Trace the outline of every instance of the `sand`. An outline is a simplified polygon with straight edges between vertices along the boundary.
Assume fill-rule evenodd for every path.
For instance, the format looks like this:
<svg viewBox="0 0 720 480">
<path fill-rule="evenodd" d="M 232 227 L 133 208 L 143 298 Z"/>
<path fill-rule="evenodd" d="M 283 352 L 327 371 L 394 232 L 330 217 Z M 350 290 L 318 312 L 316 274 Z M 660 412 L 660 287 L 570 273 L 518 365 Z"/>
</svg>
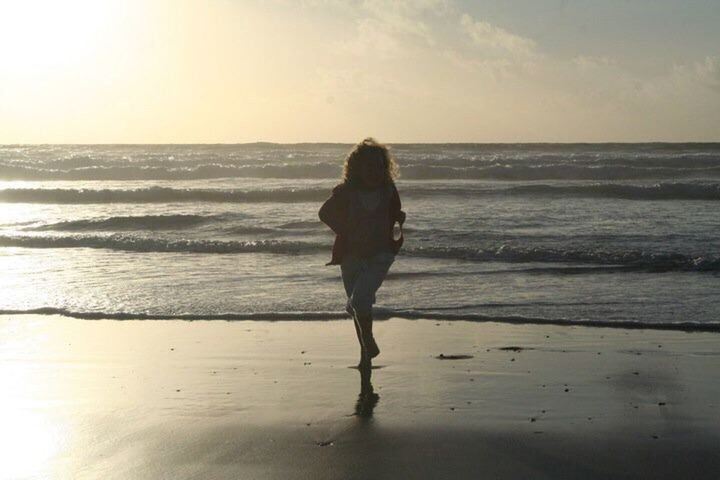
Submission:
<svg viewBox="0 0 720 480">
<path fill-rule="evenodd" d="M 27 315 L 0 317 L 0 421 L 0 479 L 318 479 L 491 478 L 718 478 L 720 474 L 720 367 L 719 334 L 604 328 L 390 319 L 376 324 L 375 331 L 382 352 L 372 372 L 373 393 L 356 368 L 358 349 L 351 321 L 115 321 Z"/>
</svg>

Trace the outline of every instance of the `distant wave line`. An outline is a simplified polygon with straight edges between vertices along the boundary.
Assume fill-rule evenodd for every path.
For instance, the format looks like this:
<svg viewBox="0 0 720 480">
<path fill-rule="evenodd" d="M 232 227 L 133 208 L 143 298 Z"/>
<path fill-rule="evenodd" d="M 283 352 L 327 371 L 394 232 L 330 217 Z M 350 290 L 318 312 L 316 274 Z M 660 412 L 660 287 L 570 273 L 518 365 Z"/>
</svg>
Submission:
<svg viewBox="0 0 720 480">
<path fill-rule="evenodd" d="M 247 152 L 195 152 L 191 150 L 164 153 L 138 152 L 129 156 L 123 154 L 100 152 L 94 155 L 76 154 L 69 156 L 34 158 L 30 156 L 0 158 L 0 168 L 40 170 L 62 174 L 75 170 L 110 169 L 119 170 L 131 168 L 137 170 L 161 169 L 175 171 L 212 167 L 267 169 L 307 167 L 312 168 L 335 168 L 347 152 L 341 149 L 336 151 L 323 151 L 289 150 L 282 152 L 263 151 Z M 683 152 L 590 150 L 524 151 L 499 150 L 491 151 L 484 150 L 426 149 L 419 150 L 395 150 L 395 155 L 402 164 L 427 166 L 476 167 L 499 165 L 520 166 L 554 166 L 567 165 L 597 167 L 679 168 L 684 169 L 703 168 L 720 166 L 720 152 L 715 150 Z"/>
<path fill-rule="evenodd" d="M 186 189 L 167 187 L 152 187 L 133 189 L 72 189 L 14 188 L 0 189 L 0 202 L 13 203 L 86 204 L 141 203 L 206 202 L 215 203 L 280 203 L 321 202 L 330 196 L 330 187 L 252 190 L 224 189 Z M 481 185 L 477 186 L 452 186 L 404 185 L 400 187 L 402 196 L 416 197 L 451 196 L 479 197 L 488 196 L 544 196 L 590 198 L 598 197 L 631 200 L 695 200 L 720 201 L 720 183 L 700 182 L 694 183 L 664 182 L 648 185 L 640 185 L 620 183 L 600 183 L 576 185 L 559 185 L 537 184 L 506 186 Z"/>
<path fill-rule="evenodd" d="M 233 190 L 211 189 L 185 189 L 166 187 L 151 187 L 134 189 L 72 189 L 10 188 L 0 190 L 0 202 L 15 203 L 93 204 L 120 203 L 162 203 L 185 202 L 240 203 L 263 202 L 289 202 L 320 201 L 330 196 L 330 188 L 320 190 L 316 188 L 281 190 Z"/>
<path fill-rule="evenodd" d="M 9 180 L 183 180 L 225 178 L 290 178 L 329 179 L 339 177 L 340 163 L 314 162 L 310 163 L 297 163 L 250 165 L 205 164 L 187 168 L 173 168 L 150 166 L 121 165 L 117 166 L 97 166 L 67 169 L 35 168 L 12 164 L 0 164 L 0 179 Z M 547 180 L 552 179 L 587 180 L 670 179 L 682 177 L 720 177 L 720 165 L 693 168 L 683 167 L 647 167 L 640 165 L 586 165 L 566 162 L 557 164 L 519 164 L 503 163 L 501 158 L 497 163 L 490 164 L 454 166 L 450 165 L 429 165 L 418 163 L 407 163 L 402 165 L 402 177 L 413 179 L 478 179 L 515 181 L 524 180 Z"/>
</svg>

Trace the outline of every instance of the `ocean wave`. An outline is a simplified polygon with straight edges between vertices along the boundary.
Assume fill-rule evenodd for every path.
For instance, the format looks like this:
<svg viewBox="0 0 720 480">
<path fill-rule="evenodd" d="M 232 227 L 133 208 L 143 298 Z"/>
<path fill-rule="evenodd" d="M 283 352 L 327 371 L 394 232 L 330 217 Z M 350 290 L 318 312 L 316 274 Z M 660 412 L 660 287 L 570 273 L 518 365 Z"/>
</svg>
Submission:
<svg viewBox="0 0 720 480">
<path fill-rule="evenodd" d="M 322 201 L 330 196 L 330 188 L 322 189 L 314 188 L 282 190 L 278 189 L 260 190 L 185 189 L 162 187 L 152 187 L 136 189 L 60 189 L 10 188 L 0 190 L 0 202 L 13 203 L 93 204 L 112 203 L 154 203 L 199 202 L 232 203 L 275 202 L 280 203 Z"/>
<path fill-rule="evenodd" d="M 334 178 L 339 176 L 340 163 L 314 162 L 310 163 L 277 163 L 254 165 L 239 165 L 215 163 L 186 167 L 122 165 L 107 166 L 103 165 L 69 169 L 37 168 L 24 165 L 0 164 L 0 179 L 9 180 L 191 180 L 225 178 Z"/>
<path fill-rule="evenodd" d="M 313 253 L 327 250 L 329 246 L 304 242 L 275 240 L 237 241 L 205 240 L 181 240 L 130 236 L 117 234 L 105 236 L 0 236 L 0 247 L 41 248 L 83 248 L 106 249 L 120 251 L 143 252 L 167 252 L 221 254 L 250 253 L 270 253 L 291 255 Z"/>
<path fill-rule="evenodd" d="M 131 216 L 117 216 L 101 219 L 94 219 L 66 221 L 33 227 L 26 229 L 33 231 L 110 231 L 133 230 L 180 230 L 223 219 L 223 215 L 203 215 L 179 214 L 177 215 L 153 215 Z"/>
<path fill-rule="evenodd" d="M 85 204 L 124 203 L 170 203 L 193 202 L 224 203 L 283 203 L 322 202 L 330 196 L 331 187 L 322 187 L 261 189 L 257 190 L 176 188 L 169 187 L 152 187 L 132 189 L 82 189 L 12 188 L 0 189 L 0 202 L 11 203 Z M 487 185 L 435 185 L 407 184 L 399 186 L 401 196 L 416 198 L 443 196 L 479 197 L 492 196 L 527 196 L 590 197 L 615 198 L 629 200 L 695 200 L 720 201 L 720 183 L 702 182 L 687 183 L 677 182 L 663 182 L 652 184 L 603 183 L 563 185 L 536 184 L 509 186 Z"/>
<path fill-rule="evenodd" d="M 696 155 L 668 155 L 664 156 L 648 155 L 637 152 L 627 152 L 614 157 L 608 152 L 587 153 L 567 152 L 540 153 L 536 152 L 526 153 L 488 153 L 480 154 L 469 152 L 450 152 L 419 153 L 396 155 L 402 166 L 411 164 L 462 168 L 501 165 L 517 167 L 532 167 L 570 165 L 580 167 L 616 167 L 639 168 L 696 169 L 712 168 L 720 166 L 720 153 L 708 153 Z"/>
<path fill-rule="evenodd" d="M 278 228 L 286 230 L 293 230 L 300 229 L 298 230 L 314 229 L 319 227 L 323 227 L 322 223 L 318 221 L 296 221 L 294 222 L 289 222 L 278 226 Z"/>
<path fill-rule="evenodd" d="M 332 179 L 340 176 L 341 162 L 294 162 L 242 165 L 214 163 L 190 167 L 146 166 L 131 165 L 99 166 L 65 169 L 40 168 L 13 164 L 0 164 L 0 179 L 9 180 L 190 180 L 224 178 L 283 178 Z M 669 179 L 696 177 L 720 178 L 720 165 L 693 168 L 664 166 L 581 164 L 565 161 L 554 163 L 529 162 L 521 164 L 500 162 L 458 166 L 417 163 L 405 163 L 401 165 L 402 177 L 410 179 L 474 179 L 515 181 L 560 179 L 569 180 L 594 180 Z"/>
<path fill-rule="evenodd" d="M 711 153 L 672 155 L 663 156 L 647 155 L 640 155 L 636 153 L 614 157 L 608 157 L 605 155 L 593 158 L 580 158 L 576 155 L 569 156 L 573 163 L 603 166 L 644 167 L 657 167 L 687 169 L 699 169 L 717 167 L 720 163 L 720 155 L 716 152 Z M 559 157 L 557 158 L 567 160 L 568 157 Z"/>
<path fill-rule="evenodd" d="M 400 318 L 414 320 L 490 322 L 520 324 L 578 326 L 637 329 L 720 332 L 720 323 L 683 322 L 667 323 L 657 323 L 642 321 L 613 320 L 609 321 L 597 320 L 554 318 L 530 317 L 514 315 L 504 316 L 476 314 L 459 314 L 435 313 L 431 311 L 375 308 L 373 317 L 377 320 L 387 320 L 393 318 Z M 62 308 L 43 307 L 34 309 L 20 310 L 5 309 L 0 311 L 0 315 L 56 315 L 89 320 L 172 320 L 195 321 L 210 320 L 233 321 L 253 320 L 258 321 L 325 321 L 349 318 L 346 312 L 264 312 L 185 314 L 154 314 L 138 312 L 102 312 L 94 311 L 84 312 L 74 311 Z"/>
<path fill-rule="evenodd" d="M 625 270 L 666 271 L 720 271 L 720 257 L 696 256 L 673 252 L 663 253 L 634 250 L 622 251 L 587 249 L 570 249 L 539 247 L 525 247 L 505 244 L 495 248 L 447 247 L 406 247 L 403 253 L 410 256 L 485 262 L 491 261 L 513 263 L 551 263 L 608 265 L 624 267 Z"/>
<path fill-rule="evenodd" d="M 504 244 L 493 248 L 452 247 L 442 246 L 422 247 L 408 246 L 403 248 L 401 254 L 415 257 L 480 262 L 490 262 L 582 265 L 598 265 L 610 267 L 608 271 L 624 270 L 629 271 L 664 272 L 673 271 L 720 272 L 720 256 L 701 256 L 672 252 L 650 252 L 639 250 L 628 250 L 624 251 L 593 249 L 571 249 L 540 247 L 527 247 Z M 319 243 L 270 239 L 250 241 L 202 240 L 172 239 L 114 234 L 106 236 L 90 235 L 58 236 L 12 235 L 0 236 L 0 247 L 41 248 L 90 248 L 140 252 L 177 252 L 219 254 L 244 253 L 266 253 L 291 255 L 325 253 L 330 254 L 330 243 Z M 537 273 L 542 273 L 548 268 L 537 266 Z M 575 269 L 567 269 L 568 274 L 580 273 Z M 549 272 L 563 273 L 562 269 Z"/>
<path fill-rule="evenodd" d="M 223 233 L 229 235 L 247 235 L 266 234 L 277 233 L 277 230 L 272 228 L 256 226 L 248 225 L 233 225 L 222 229 Z"/>
<path fill-rule="evenodd" d="M 537 165 L 529 164 L 522 165 L 502 164 L 498 163 L 490 166 L 472 167 L 453 167 L 437 165 L 436 166 L 412 164 L 402 166 L 401 170 L 404 178 L 421 179 L 465 179 L 519 181 L 542 180 L 592 180 L 599 181 L 653 179 L 672 179 L 685 177 L 704 178 L 711 178 L 720 177 L 720 166 L 701 168 L 682 168 L 600 165 L 580 165 L 572 163 L 542 164 Z"/>
<path fill-rule="evenodd" d="M 476 185 L 460 184 L 443 184 L 439 185 L 407 184 L 400 187 L 400 195 L 417 197 L 443 195 L 470 197 L 501 196 L 548 196 L 582 198 L 586 197 L 593 198 L 614 198 L 628 200 L 704 200 L 715 201 L 720 200 L 720 183 L 704 181 L 682 182 L 635 183 L 586 183 L 570 183 L 564 182 L 559 184 L 533 183 L 522 185 L 514 185 L 486 183 L 480 183 Z"/>
<path fill-rule="evenodd" d="M 516 186 L 505 189 L 501 192 L 507 194 L 536 195 L 540 196 L 545 195 L 568 197 L 596 197 L 615 198 L 633 200 L 708 200 L 715 201 L 720 200 L 720 184 L 716 183 L 661 183 L 649 185 L 609 184 L 578 185 L 549 185 L 543 184 Z"/>
</svg>

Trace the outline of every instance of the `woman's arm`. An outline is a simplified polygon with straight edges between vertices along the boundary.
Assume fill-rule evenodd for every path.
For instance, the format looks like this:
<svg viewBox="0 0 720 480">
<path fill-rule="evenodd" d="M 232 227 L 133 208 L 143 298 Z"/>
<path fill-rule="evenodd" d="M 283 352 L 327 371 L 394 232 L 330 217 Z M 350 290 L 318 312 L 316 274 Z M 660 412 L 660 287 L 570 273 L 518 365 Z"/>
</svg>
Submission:
<svg viewBox="0 0 720 480">
<path fill-rule="evenodd" d="M 332 195 L 324 203 L 321 207 L 318 213 L 320 220 L 327 225 L 338 235 L 345 235 L 347 232 L 347 226 L 348 222 L 347 213 L 346 202 L 344 197 L 342 188 L 340 186 L 333 188 Z"/>
<path fill-rule="evenodd" d="M 398 191 L 394 184 L 392 184 L 393 189 L 390 207 L 391 215 L 391 219 L 393 222 L 398 221 L 401 225 L 405 222 L 406 216 L 405 212 L 401 210 L 401 202 Z"/>
</svg>

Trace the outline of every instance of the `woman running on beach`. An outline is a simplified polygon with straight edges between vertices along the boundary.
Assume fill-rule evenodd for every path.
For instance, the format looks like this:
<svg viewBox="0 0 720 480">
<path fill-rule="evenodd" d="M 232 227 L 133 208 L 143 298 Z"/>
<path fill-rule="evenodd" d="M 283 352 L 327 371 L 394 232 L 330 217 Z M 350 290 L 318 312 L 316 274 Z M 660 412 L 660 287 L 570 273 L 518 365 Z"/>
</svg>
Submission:
<svg viewBox="0 0 720 480">
<path fill-rule="evenodd" d="M 334 231 L 336 235 L 332 250 L 332 259 L 327 265 L 340 265 L 343 283 L 347 296 L 346 311 L 352 316 L 361 350 L 360 366 L 367 366 L 380 352 L 372 333 L 372 307 L 376 300 L 375 295 L 381 285 L 403 242 L 402 229 L 394 238 L 393 233 L 395 222 L 402 226 L 406 215 L 401 209 L 401 203 L 394 181 L 398 174 L 398 168 L 387 147 L 369 137 L 354 147 L 345 160 L 342 183 L 333 188 L 332 194 L 319 210 L 319 218 Z"/>
</svg>

